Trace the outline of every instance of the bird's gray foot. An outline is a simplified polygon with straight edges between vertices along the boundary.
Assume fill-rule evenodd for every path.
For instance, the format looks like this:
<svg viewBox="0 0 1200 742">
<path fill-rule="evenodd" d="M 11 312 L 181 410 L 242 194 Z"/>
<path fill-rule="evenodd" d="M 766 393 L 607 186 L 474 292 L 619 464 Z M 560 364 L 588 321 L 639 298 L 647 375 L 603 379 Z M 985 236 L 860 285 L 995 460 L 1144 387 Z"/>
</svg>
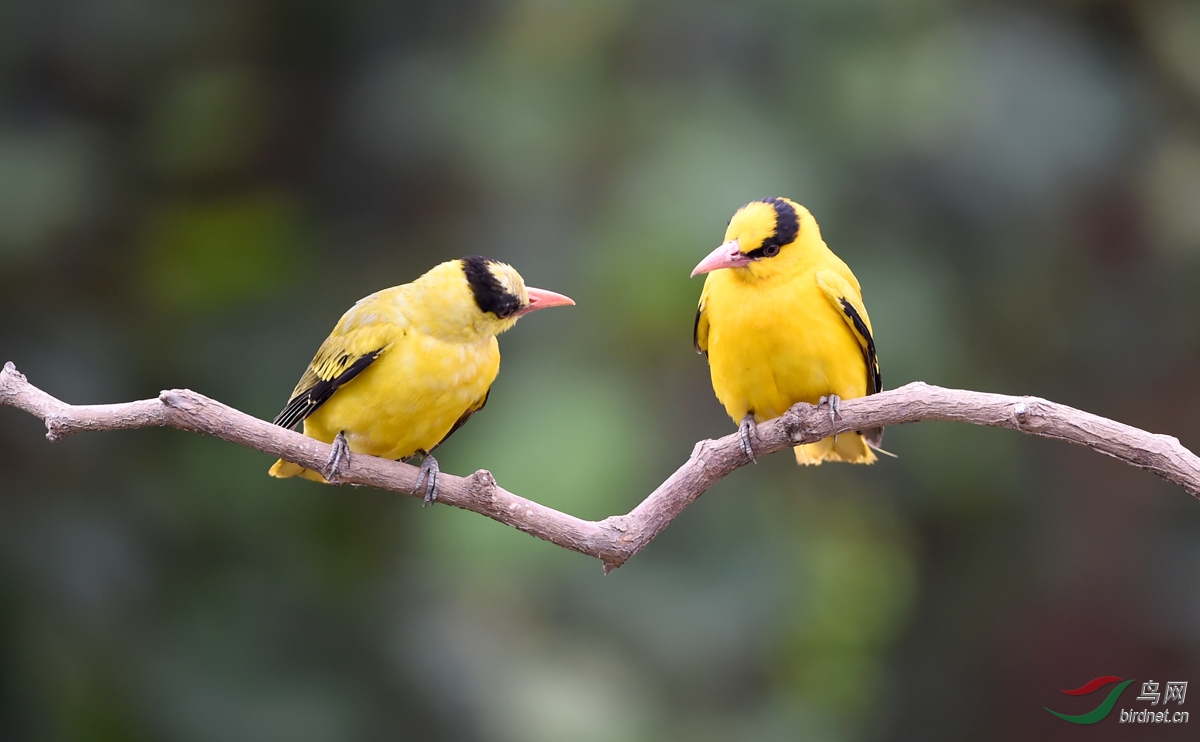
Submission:
<svg viewBox="0 0 1200 742">
<path fill-rule="evenodd" d="M 350 451 L 344 432 L 339 432 L 332 443 L 332 451 L 321 472 L 322 476 L 326 479 L 329 484 L 336 486 L 343 484 L 343 475 L 349 463 Z"/>
<path fill-rule="evenodd" d="M 824 406 L 828 405 L 830 412 L 830 417 L 831 423 L 836 423 L 836 419 L 840 416 L 840 404 L 841 400 L 839 396 L 835 394 L 831 394 L 828 396 L 821 396 L 816 407 L 819 409 Z"/>
<path fill-rule="evenodd" d="M 751 444 L 751 435 L 756 435 L 756 425 L 753 414 L 749 413 L 741 421 L 739 425 L 739 437 L 742 450 L 751 462 L 757 463 Z"/>
<path fill-rule="evenodd" d="M 420 471 L 417 481 L 412 493 L 415 494 L 421 490 L 423 482 L 426 486 L 426 491 L 424 496 L 423 507 L 437 500 L 440 469 L 437 460 L 431 455 L 423 451 L 416 452 L 422 456 Z"/>
</svg>

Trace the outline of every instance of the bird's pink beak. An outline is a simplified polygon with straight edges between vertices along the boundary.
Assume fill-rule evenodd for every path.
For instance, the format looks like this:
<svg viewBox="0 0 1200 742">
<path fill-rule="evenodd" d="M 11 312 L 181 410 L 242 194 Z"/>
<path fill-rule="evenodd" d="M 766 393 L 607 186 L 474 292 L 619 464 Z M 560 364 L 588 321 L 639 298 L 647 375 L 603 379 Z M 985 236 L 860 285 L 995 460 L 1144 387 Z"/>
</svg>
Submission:
<svg viewBox="0 0 1200 742">
<path fill-rule="evenodd" d="M 692 277 L 721 269 L 747 266 L 752 260 L 741 252 L 739 242 L 735 239 L 722 244 L 702 260 L 691 272 Z"/>
<path fill-rule="evenodd" d="M 514 313 L 519 316 L 541 309 L 558 306 L 566 306 L 575 305 L 574 301 L 567 296 L 550 291 L 531 287 L 527 287 L 528 305 Z"/>
</svg>

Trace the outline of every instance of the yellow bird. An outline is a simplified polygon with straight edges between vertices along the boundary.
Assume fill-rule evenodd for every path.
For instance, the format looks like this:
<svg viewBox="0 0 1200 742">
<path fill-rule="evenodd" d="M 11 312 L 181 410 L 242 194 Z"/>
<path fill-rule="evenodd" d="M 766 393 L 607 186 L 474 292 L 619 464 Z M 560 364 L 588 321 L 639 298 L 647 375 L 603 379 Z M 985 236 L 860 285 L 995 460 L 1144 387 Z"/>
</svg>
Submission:
<svg viewBox="0 0 1200 742">
<path fill-rule="evenodd" d="M 778 417 L 797 402 L 829 406 L 831 416 L 836 417 L 840 401 L 882 391 L 882 383 L 871 327 L 857 280 L 847 265 L 823 242 L 817 222 L 805 207 L 785 198 L 769 198 L 747 204 L 735 213 L 727 228 L 724 242 L 696 266 L 691 275 L 707 274 L 694 325 L 695 350 L 708 356 L 714 393 L 739 428 L 743 451 L 754 460 L 750 437 L 756 423 Z M 817 464 L 830 460 L 866 464 L 874 463 L 883 431 L 882 427 L 828 438 L 794 448 L 798 464 Z"/>
<path fill-rule="evenodd" d="M 421 472 L 414 493 L 426 482 L 426 504 L 437 498 L 438 464 L 429 453 L 484 405 L 501 363 L 496 336 L 514 326 L 520 317 L 538 309 L 575 304 L 568 296 L 526 286 L 521 276 L 510 266 L 477 255 L 440 264 L 412 282 L 380 291 L 363 298 L 345 313 L 317 352 L 274 423 L 288 429 L 303 421 L 305 435 L 335 446 L 324 471 L 319 473 L 280 459 L 268 471 L 274 477 L 300 476 L 317 481 L 337 480 L 351 451 L 397 460 L 421 455 Z"/>
</svg>

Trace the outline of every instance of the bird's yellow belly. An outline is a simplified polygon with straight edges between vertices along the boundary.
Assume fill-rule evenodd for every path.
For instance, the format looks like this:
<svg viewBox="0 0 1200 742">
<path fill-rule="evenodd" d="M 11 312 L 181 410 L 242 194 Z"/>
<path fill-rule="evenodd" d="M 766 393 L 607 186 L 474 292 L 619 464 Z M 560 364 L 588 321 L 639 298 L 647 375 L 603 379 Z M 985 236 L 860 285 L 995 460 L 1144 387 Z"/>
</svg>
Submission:
<svg viewBox="0 0 1200 742">
<path fill-rule="evenodd" d="M 344 431 L 351 451 L 393 459 L 407 458 L 419 451 L 430 451 L 443 440 L 453 426 L 466 412 L 480 406 L 499 369 L 499 351 L 494 337 L 475 343 L 455 343 L 410 334 L 402 339 L 398 347 L 391 348 L 357 377 L 340 389 L 305 421 L 305 434 L 330 443 L 339 431 Z"/>
<path fill-rule="evenodd" d="M 835 394 L 845 400 L 866 395 L 867 371 L 861 348 L 850 329 L 825 297 L 813 293 L 811 298 L 790 297 L 786 311 L 756 311 L 752 305 L 710 306 L 709 360 L 714 391 L 732 419 L 737 423 L 750 411 L 759 423 L 779 416 L 797 402 L 817 403 L 821 397 Z"/>
</svg>

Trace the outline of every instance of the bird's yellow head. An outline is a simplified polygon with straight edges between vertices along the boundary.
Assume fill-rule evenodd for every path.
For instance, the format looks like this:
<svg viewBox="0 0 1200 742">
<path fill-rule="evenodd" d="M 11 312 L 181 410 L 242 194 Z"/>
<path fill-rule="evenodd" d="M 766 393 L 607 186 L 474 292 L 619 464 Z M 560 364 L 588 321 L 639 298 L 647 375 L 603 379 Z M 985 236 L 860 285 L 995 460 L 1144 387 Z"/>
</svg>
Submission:
<svg viewBox="0 0 1200 742">
<path fill-rule="evenodd" d="M 471 256 L 457 260 L 449 261 L 436 266 L 407 287 L 410 296 L 415 294 L 419 300 L 408 302 L 405 313 L 427 331 L 446 338 L 466 340 L 497 335 L 511 328 L 521 316 L 536 310 L 555 306 L 574 305 L 574 300 L 557 293 L 525 286 L 521 275 L 512 266 L 479 256 Z"/>
<path fill-rule="evenodd" d="M 819 228 L 815 220 L 806 208 L 786 198 L 772 197 L 749 203 L 738 210 L 729 222 L 723 244 L 701 261 L 692 272 L 692 277 L 721 269 L 740 269 L 746 276 L 765 277 L 779 273 L 802 257 L 804 244 L 821 243 Z"/>
<path fill-rule="evenodd" d="M 458 261 L 470 292 L 473 306 L 476 311 L 476 329 L 482 333 L 497 335 L 510 329 L 520 317 L 535 310 L 557 306 L 574 305 L 574 301 L 562 294 L 526 286 L 520 274 L 511 266 L 480 256 L 469 256 Z"/>
</svg>

